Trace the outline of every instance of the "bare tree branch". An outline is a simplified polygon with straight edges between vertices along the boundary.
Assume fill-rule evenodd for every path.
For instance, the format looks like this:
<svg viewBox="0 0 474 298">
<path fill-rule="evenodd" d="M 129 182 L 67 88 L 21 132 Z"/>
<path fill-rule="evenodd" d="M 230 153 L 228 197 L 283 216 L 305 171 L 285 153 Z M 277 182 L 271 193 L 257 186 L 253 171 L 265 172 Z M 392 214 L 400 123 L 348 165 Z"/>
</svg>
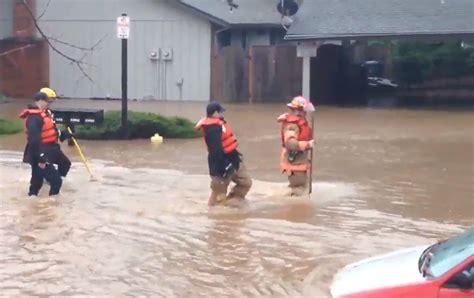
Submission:
<svg viewBox="0 0 474 298">
<path fill-rule="evenodd" d="M 47 36 L 48 39 L 56 42 L 63 45 L 69 46 L 69 47 L 84 51 L 94 51 L 99 44 L 109 35 L 107 34 L 105 34 L 102 38 L 97 41 L 94 45 L 89 48 L 81 47 L 64 41 L 57 38 L 51 36 Z M 100 49 L 99 47 L 98 49 Z"/>
<path fill-rule="evenodd" d="M 67 60 L 71 62 L 71 64 L 75 64 L 81 72 L 91 83 L 95 83 L 85 70 L 84 71 L 83 65 L 86 65 L 87 63 L 83 61 L 84 57 L 79 60 L 69 56 L 70 55 L 65 54 L 54 46 L 51 42 L 50 37 L 45 34 L 39 25 L 37 20 L 34 14 L 29 6 L 25 0 L 23 0 L 22 3 L 25 7 L 27 11 L 34 23 L 35 28 L 37 29 L 40 34 L 46 41 L 50 48 L 58 54 Z M 67 45 L 74 48 L 82 50 L 92 51 L 105 37 L 105 36 L 101 39 L 89 49 L 79 47 L 63 41 L 56 40 L 56 42 Z M 49 1 L 48 4 L 49 6 Z"/>
<path fill-rule="evenodd" d="M 23 50 L 27 48 L 35 46 L 33 44 L 29 44 L 18 48 L 17 48 L 1 53 L 0 52 L 0 57 L 8 55 L 14 52 Z"/>
<path fill-rule="evenodd" d="M 83 68 L 83 67 L 80 61 L 79 61 L 75 63 L 77 64 L 77 66 L 81 71 L 86 78 L 93 83 L 95 83 L 92 79 Z"/>
<path fill-rule="evenodd" d="M 97 41 L 91 48 L 92 50 L 96 48 L 109 34 L 105 34 L 102 38 Z"/>
<path fill-rule="evenodd" d="M 41 19 L 43 17 L 47 10 L 51 2 L 51 0 L 48 0 L 48 1 L 45 8 L 41 14 L 37 17 L 37 19 Z"/>
<path fill-rule="evenodd" d="M 88 55 L 86 52 L 78 61 L 82 64 L 81 65 L 85 66 L 85 65 L 93 68 L 97 68 L 97 66 L 93 64 L 88 63 L 83 61 Z"/>
<path fill-rule="evenodd" d="M 43 38 L 44 38 L 49 46 L 57 53 L 64 58 L 70 61 L 71 62 L 79 65 L 80 63 L 75 59 L 63 53 L 54 46 L 39 26 L 36 19 L 34 14 L 26 2 L 26 0 L 23 0 L 22 2 L 29 14 L 34 23 L 35 27 Z M 91 78 L 84 72 L 83 68 L 79 68 L 83 74 L 84 75 L 89 78 Z M 93 82 L 93 80 L 90 81 Z"/>
</svg>

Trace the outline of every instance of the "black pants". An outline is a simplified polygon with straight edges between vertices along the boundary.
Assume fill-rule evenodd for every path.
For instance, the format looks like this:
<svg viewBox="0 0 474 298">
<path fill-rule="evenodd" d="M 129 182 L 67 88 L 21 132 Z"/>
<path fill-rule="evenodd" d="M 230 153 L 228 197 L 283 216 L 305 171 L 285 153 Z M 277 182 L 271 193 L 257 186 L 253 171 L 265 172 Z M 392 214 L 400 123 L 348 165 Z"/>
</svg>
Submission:
<svg viewBox="0 0 474 298">
<path fill-rule="evenodd" d="M 31 196 L 37 195 L 42 187 L 45 178 L 50 184 L 50 188 L 49 195 L 55 195 L 59 193 L 62 185 L 62 180 L 58 171 L 53 165 L 48 163 L 45 169 L 41 169 L 38 165 L 31 165 L 32 169 L 32 173 L 30 182 L 30 186 L 28 195 Z"/>
<path fill-rule="evenodd" d="M 68 172 L 69 172 L 71 166 L 71 162 L 70 161 L 61 150 L 59 145 L 57 144 L 52 144 L 50 145 L 44 145 L 43 150 L 49 162 L 58 165 L 58 167 L 57 171 L 58 171 L 60 176 L 65 177 L 66 177 Z"/>
</svg>

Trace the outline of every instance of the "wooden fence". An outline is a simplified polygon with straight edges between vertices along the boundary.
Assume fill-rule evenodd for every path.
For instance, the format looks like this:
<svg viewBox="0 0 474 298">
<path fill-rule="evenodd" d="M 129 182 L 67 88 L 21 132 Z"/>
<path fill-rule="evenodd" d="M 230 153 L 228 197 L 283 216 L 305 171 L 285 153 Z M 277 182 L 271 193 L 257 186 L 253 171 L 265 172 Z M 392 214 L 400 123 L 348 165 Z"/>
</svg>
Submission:
<svg viewBox="0 0 474 298">
<path fill-rule="evenodd" d="M 283 102 L 302 92 L 302 59 L 296 57 L 296 47 L 292 46 L 253 46 L 248 51 L 238 47 L 231 46 L 218 49 L 214 49 L 212 53 L 211 72 L 211 98 L 222 101 L 241 102 Z"/>
</svg>

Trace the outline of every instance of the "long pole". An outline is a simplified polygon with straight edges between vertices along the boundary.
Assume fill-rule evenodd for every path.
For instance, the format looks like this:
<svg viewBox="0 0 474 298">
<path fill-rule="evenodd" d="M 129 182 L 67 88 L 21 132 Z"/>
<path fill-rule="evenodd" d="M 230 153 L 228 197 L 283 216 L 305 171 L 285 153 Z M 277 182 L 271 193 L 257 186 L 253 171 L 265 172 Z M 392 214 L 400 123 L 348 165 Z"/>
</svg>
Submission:
<svg viewBox="0 0 474 298">
<path fill-rule="evenodd" d="M 313 158 L 314 146 L 315 144 L 313 142 L 313 146 L 310 151 L 310 162 L 309 181 L 309 186 L 308 191 L 309 189 L 309 195 L 311 195 L 312 191 L 312 186 L 313 178 L 312 180 L 313 174 Z M 314 125 L 315 111 L 313 111 L 311 117 L 311 139 L 315 140 L 314 139 Z"/>
<path fill-rule="evenodd" d="M 90 167 L 85 156 L 82 151 L 75 137 L 71 137 L 71 139 L 76 147 L 77 150 L 90 176 L 90 177 L 91 182 L 94 178 Z M 67 129 L 70 134 L 72 134 L 73 133 L 70 127 L 68 125 Z"/>
<path fill-rule="evenodd" d="M 126 137 L 128 136 L 128 120 L 127 122 L 128 117 L 127 86 L 127 66 L 128 58 L 127 60 L 128 44 L 128 39 L 123 37 L 122 42 L 122 114 L 121 121 L 123 136 Z M 122 14 L 122 16 L 127 16 L 127 14 Z"/>
</svg>

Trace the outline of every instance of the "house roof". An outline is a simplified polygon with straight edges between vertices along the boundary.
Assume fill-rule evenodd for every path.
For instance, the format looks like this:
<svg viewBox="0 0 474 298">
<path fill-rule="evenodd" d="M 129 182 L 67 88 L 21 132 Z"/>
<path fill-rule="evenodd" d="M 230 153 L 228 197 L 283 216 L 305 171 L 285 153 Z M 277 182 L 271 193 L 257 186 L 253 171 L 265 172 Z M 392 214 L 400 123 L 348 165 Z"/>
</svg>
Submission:
<svg viewBox="0 0 474 298">
<path fill-rule="evenodd" d="M 434 35 L 469 35 L 474 34 L 474 0 L 312 0 L 304 2 L 295 16 L 293 24 L 284 39 L 293 40 L 316 39 L 336 39 L 391 36 Z"/>
<path fill-rule="evenodd" d="M 251 25 L 274 26 L 281 26 L 281 17 L 276 8 L 278 1 L 272 0 L 234 0 L 235 5 L 236 4 L 240 6 L 231 12 L 226 0 L 178 0 L 182 5 L 192 9 L 201 14 L 203 14 L 211 19 L 211 20 L 224 25 L 231 26 L 246 26 Z"/>
</svg>

